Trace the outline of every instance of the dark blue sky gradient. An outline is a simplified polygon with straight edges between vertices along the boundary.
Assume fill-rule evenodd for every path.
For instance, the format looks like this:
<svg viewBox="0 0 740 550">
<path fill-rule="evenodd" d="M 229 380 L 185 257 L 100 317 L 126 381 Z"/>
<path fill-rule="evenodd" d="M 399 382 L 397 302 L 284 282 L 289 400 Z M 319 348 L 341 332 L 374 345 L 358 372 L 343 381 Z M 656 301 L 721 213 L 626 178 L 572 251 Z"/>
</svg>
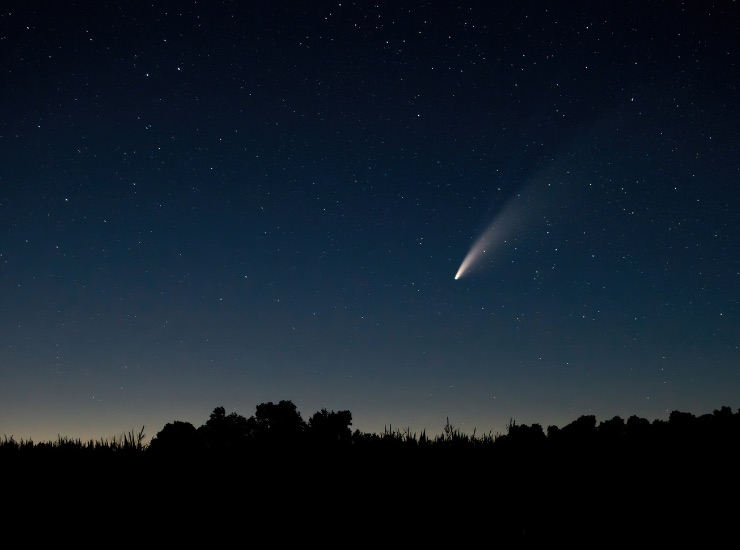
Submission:
<svg viewBox="0 0 740 550">
<path fill-rule="evenodd" d="M 174 419 L 202 425 L 217 405 L 250 417 L 259 403 L 292 400 L 305 419 L 320 409 L 352 411 L 354 429 L 381 433 L 386 426 L 438 434 L 447 420 L 467 433 L 503 432 L 509 421 L 561 426 L 582 415 L 664 418 L 674 409 L 699 414 L 740 403 L 740 257 L 738 5 L 728 2 L 571 2 L 549 6 L 539 2 L 125 2 L 11 3 L 0 15 L 0 434 L 39 441 L 63 436 L 101 439 L 144 427 L 150 437 Z M 511 227 L 467 277 L 452 279 L 473 242 L 489 225 L 505 218 Z"/>
</svg>

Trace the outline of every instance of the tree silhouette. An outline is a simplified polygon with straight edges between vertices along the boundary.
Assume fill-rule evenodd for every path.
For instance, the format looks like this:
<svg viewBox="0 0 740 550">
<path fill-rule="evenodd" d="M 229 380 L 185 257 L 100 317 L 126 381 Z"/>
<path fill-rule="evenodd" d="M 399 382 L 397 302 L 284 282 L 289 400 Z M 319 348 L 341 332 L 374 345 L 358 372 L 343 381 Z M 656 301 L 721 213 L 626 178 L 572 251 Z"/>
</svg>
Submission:
<svg viewBox="0 0 740 550">
<path fill-rule="evenodd" d="M 318 444 L 326 445 L 347 444 L 351 442 L 352 433 L 350 427 L 352 423 L 352 416 L 349 410 L 335 412 L 333 411 L 329 412 L 323 408 L 310 417 L 307 426 L 308 433 L 312 441 Z"/>
<path fill-rule="evenodd" d="M 288 400 L 281 400 L 277 405 L 270 402 L 257 405 L 254 417 L 254 423 L 255 435 L 258 441 L 272 445 L 292 445 L 301 442 L 306 426 L 294 403 Z"/>
<path fill-rule="evenodd" d="M 625 422 L 620 416 L 614 416 L 612 419 L 601 422 L 596 431 L 603 437 L 610 439 L 620 438 L 625 435 L 625 428 L 626 430 Z"/>
<path fill-rule="evenodd" d="M 519 452 L 528 453 L 537 452 L 544 448 L 547 442 L 547 438 L 541 425 L 536 423 L 529 426 L 525 424 L 518 424 L 511 419 L 507 429 L 507 434 L 502 438 L 501 442 L 505 444 L 507 448 L 514 449 Z"/>
<path fill-rule="evenodd" d="M 226 416 L 224 407 L 216 407 L 210 416 L 209 420 L 197 430 L 207 449 L 218 452 L 233 450 L 245 450 L 254 434 L 254 425 L 244 417 L 233 412 Z"/>
<path fill-rule="evenodd" d="M 626 425 L 624 420 L 618 416 L 614 416 L 612 419 L 601 422 L 597 428 L 597 433 L 599 441 L 602 446 L 613 450 L 613 449 L 622 447 L 626 434 Z"/>
<path fill-rule="evenodd" d="M 586 441 L 593 440 L 596 434 L 596 419 L 594 415 L 583 415 L 572 422 L 563 427 L 561 431 L 562 435 L 570 440 L 586 442 Z"/>
<path fill-rule="evenodd" d="M 678 432 L 682 431 L 685 433 L 692 431 L 696 425 L 696 419 L 695 415 L 691 413 L 678 411 L 675 410 L 670 413 L 668 421 L 672 431 Z"/>
<path fill-rule="evenodd" d="M 597 437 L 596 420 L 594 415 L 584 415 L 561 428 L 552 426 L 548 427 L 548 439 L 551 446 L 563 451 L 582 451 L 587 448 L 593 448 Z"/>
<path fill-rule="evenodd" d="M 199 451 L 202 447 L 202 442 L 196 429 L 190 422 L 175 421 L 165 425 L 163 429 L 157 433 L 150 443 L 150 449 L 153 454 L 164 454 L 171 455 Z"/>
<path fill-rule="evenodd" d="M 639 444 L 645 441 L 650 437 L 651 425 L 647 419 L 641 418 L 635 415 L 631 415 L 628 419 L 625 426 L 626 434 L 631 443 Z"/>
</svg>

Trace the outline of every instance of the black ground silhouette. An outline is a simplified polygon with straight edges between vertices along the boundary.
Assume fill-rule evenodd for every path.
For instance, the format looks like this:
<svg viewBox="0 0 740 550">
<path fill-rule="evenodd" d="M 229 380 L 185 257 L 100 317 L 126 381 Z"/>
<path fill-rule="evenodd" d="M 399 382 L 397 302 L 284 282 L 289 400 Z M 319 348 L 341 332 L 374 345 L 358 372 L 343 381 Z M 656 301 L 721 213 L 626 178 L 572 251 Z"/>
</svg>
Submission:
<svg viewBox="0 0 740 550">
<path fill-rule="evenodd" d="M 305 422 L 291 401 L 261 404 L 250 419 L 217 407 L 200 428 L 178 420 L 163 427 L 146 446 L 143 430 L 112 442 L 86 443 L 67 440 L 37 444 L 6 437 L 0 445 L 0 463 L 6 476 L 4 496 L 10 509 L 9 520 L 33 517 L 47 527 L 42 536 L 78 525 L 97 533 L 142 529 L 159 543 L 198 542 L 213 544 L 234 540 L 286 542 L 313 541 L 355 546 L 374 541 L 389 544 L 547 543 L 562 542 L 576 545 L 700 543 L 707 544 L 733 534 L 738 482 L 736 459 L 740 443 L 740 413 L 724 407 L 702 416 L 675 411 L 664 421 L 617 417 L 597 424 L 594 416 L 582 416 L 562 428 L 509 424 L 505 434 L 476 437 L 464 435 L 448 424 L 442 434 L 433 438 L 401 431 L 372 434 L 351 431 L 351 412 L 318 411 Z"/>
</svg>

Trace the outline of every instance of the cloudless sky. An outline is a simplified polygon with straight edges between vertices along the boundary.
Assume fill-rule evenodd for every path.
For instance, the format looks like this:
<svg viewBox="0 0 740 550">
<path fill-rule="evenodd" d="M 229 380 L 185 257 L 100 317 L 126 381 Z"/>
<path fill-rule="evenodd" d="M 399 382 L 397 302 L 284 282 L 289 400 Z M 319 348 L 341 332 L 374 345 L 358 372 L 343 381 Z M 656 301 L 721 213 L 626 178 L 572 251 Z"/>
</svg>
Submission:
<svg viewBox="0 0 740 550">
<path fill-rule="evenodd" d="M 291 399 L 306 420 L 319 409 L 352 411 L 354 429 L 378 433 L 387 428 L 440 433 L 447 420 L 468 434 L 504 432 L 509 421 L 562 426 L 582 415 L 665 418 L 674 410 L 703 414 L 723 406 L 740 407 L 740 256 L 738 4 L 728 1 L 492 2 L 488 1 L 362 2 L 137 2 L 5 2 L 0 9 L 0 435 L 43 441 L 66 437 L 101 440 L 143 427 L 150 437 L 175 419 L 201 426 L 216 406 L 249 417 L 260 403 Z M 488 237 L 476 261 L 456 280 L 461 263 L 481 234 Z"/>
</svg>

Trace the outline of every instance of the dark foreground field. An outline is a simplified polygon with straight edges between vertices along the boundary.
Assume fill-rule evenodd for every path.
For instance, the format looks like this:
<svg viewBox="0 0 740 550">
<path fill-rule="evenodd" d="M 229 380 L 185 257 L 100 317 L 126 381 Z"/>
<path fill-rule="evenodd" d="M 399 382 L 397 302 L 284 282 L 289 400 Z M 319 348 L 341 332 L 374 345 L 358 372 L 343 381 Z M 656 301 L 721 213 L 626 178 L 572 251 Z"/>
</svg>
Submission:
<svg viewBox="0 0 740 550">
<path fill-rule="evenodd" d="M 59 544 L 67 540 L 83 545 L 248 546 L 252 545 L 354 547 L 540 547 L 565 544 L 574 547 L 721 546 L 737 539 L 740 415 L 725 407 L 703 418 L 676 412 L 668 423 L 613 419 L 597 426 L 593 418 L 583 417 L 561 430 L 511 424 L 505 435 L 475 439 L 451 430 L 435 440 L 388 433 L 378 437 L 356 433 L 347 438 L 244 439 L 241 445 L 215 445 L 213 438 L 186 439 L 164 437 L 165 429 L 147 446 L 132 437 L 114 445 L 61 442 L 47 445 L 20 444 L 8 439 L 0 447 L 6 532 L 29 542 Z"/>
<path fill-rule="evenodd" d="M 22 464 L 4 464 L 4 500 L 9 509 L 7 525 L 33 525 L 28 536 L 57 538 L 69 536 L 168 543 L 195 542 L 210 544 L 222 542 L 292 544 L 320 543 L 335 546 L 363 546 L 372 541 L 389 545 L 410 544 L 494 545 L 513 541 L 538 543 L 559 542 L 580 545 L 670 543 L 693 541 L 708 544 L 735 533 L 738 493 L 737 456 L 688 453 L 683 457 L 665 453 L 607 456 L 596 456 L 585 451 L 557 457 L 542 454 L 495 457 L 492 453 L 458 452 L 439 453 L 378 453 L 354 457 L 351 452 L 305 456 L 297 452 L 257 458 L 209 457 L 190 459 L 172 457 L 116 456 L 78 462 L 35 460 Z"/>
</svg>

